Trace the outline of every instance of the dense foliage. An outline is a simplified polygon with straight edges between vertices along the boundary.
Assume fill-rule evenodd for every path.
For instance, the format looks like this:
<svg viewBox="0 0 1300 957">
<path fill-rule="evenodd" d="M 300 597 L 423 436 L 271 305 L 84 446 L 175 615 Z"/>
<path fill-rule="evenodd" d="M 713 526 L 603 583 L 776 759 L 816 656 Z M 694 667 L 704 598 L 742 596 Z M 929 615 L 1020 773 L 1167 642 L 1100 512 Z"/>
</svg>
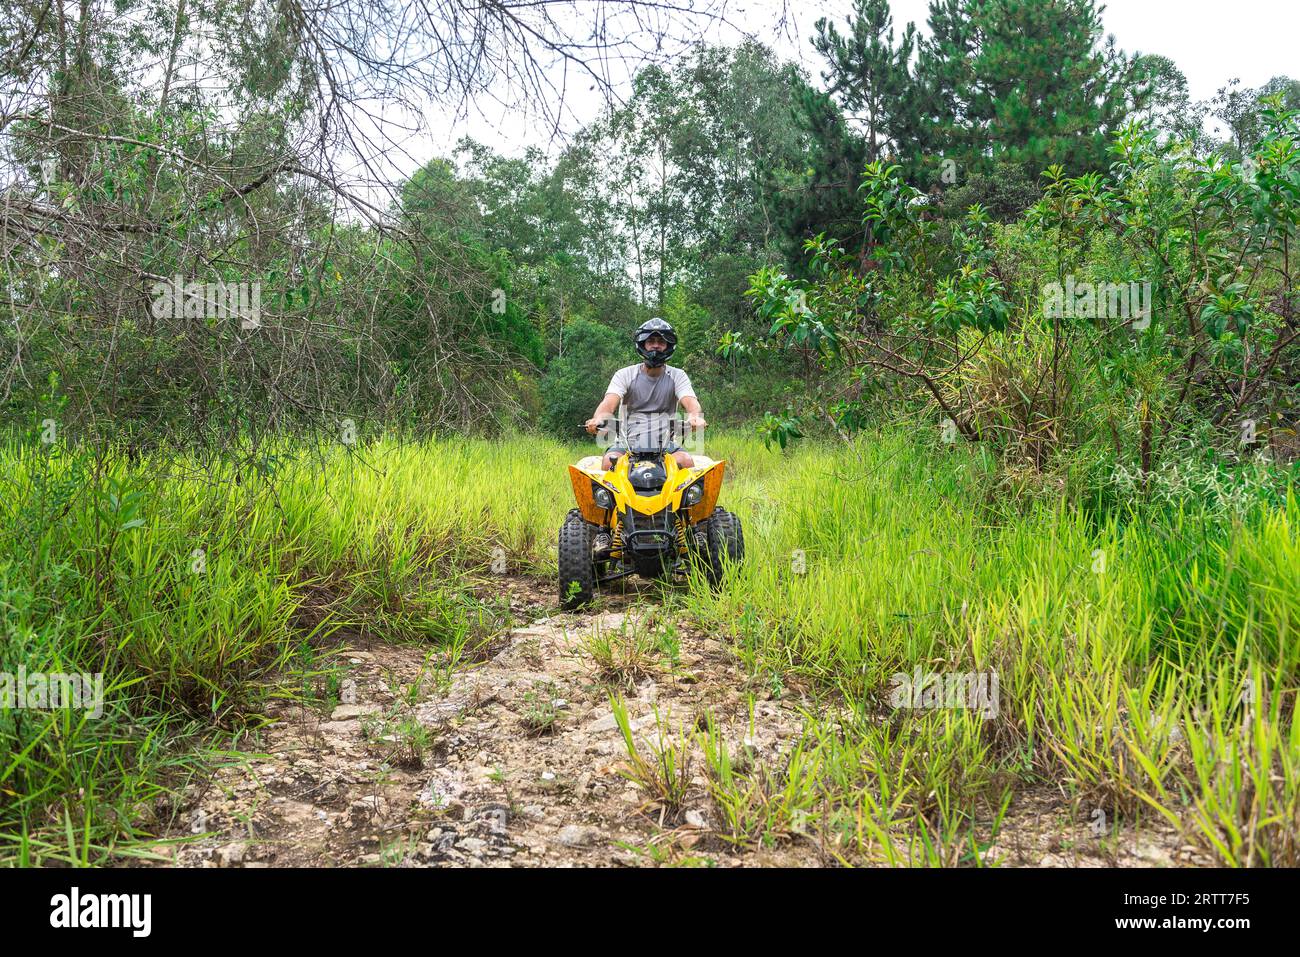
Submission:
<svg viewBox="0 0 1300 957">
<path fill-rule="evenodd" d="M 309 139 L 313 122 L 345 138 L 322 91 L 341 81 L 308 40 L 315 24 L 186 3 L 114 22 L 107 7 L 91 4 L 75 38 L 18 4 L 6 14 L 11 27 L 45 36 L 13 68 L 30 80 L 3 128 L 8 179 L 3 255 L 14 320 L 0 330 L 9 359 L 2 379 L 5 418 L 27 435 L 49 420 L 73 439 L 230 443 L 292 427 L 337 436 L 401 421 L 423 429 L 488 430 L 532 424 L 554 431 L 599 398 L 597 382 L 633 355 L 612 342 L 651 314 L 663 314 L 683 331 L 680 354 L 717 421 L 761 417 L 787 439 L 797 419 L 850 432 L 877 411 L 917 410 L 914 385 L 963 433 L 1042 471 L 1058 449 L 1109 449 L 1115 464 L 1149 473 L 1184 439 L 1167 424 L 1228 431 L 1233 419 L 1255 418 L 1261 440 L 1273 442 L 1294 422 L 1291 269 L 1294 82 L 1280 77 L 1256 92 L 1229 83 L 1212 102 L 1191 104 L 1177 66 L 1162 56 L 1129 57 L 1104 40 L 1093 0 L 935 0 L 926 31 L 894 26 L 885 0 L 858 0 L 843 26 L 820 20 L 811 44 L 825 60 L 821 86 L 756 42 L 709 48 L 640 71 L 632 89 L 550 159 L 535 149 L 511 157 L 470 139 L 425 164 L 378 201 L 337 172 L 330 144 Z M 1078 322 L 1039 323 L 1043 286 L 1075 280 L 1151 282 L 1155 320 L 1143 334 Z M 258 286 L 260 315 L 214 314 L 191 284 Z M 150 51 L 169 59 L 162 77 L 134 67 Z M 885 345 L 889 362 L 865 374 L 862 352 Z M 228 69 L 226 86 L 197 82 L 214 68 Z M 1203 132 L 1206 116 L 1223 123 L 1223 142 Z M 798 316 L 773 305 L 792 296 Z"/>
</svg>

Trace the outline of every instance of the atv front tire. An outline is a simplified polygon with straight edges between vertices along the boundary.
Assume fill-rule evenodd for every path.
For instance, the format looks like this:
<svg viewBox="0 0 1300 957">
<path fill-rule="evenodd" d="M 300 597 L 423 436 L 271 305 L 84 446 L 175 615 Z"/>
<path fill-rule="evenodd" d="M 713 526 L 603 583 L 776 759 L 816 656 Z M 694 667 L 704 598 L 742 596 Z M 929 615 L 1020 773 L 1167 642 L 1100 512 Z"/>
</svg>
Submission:
<svg viewBox="0 0 1300 957">
<path fill-rule="evenodd" d="M 596 583 L 596 572 L 593 557 L 593 545 L 597 527 L 585 521 L 577 509 L 569 512 L 559 532 L 558 544 L 559 596 L 561 607 L 567 610 L 575 608 L 590 601 L 594 594 Z"/>
<path fill-rule="evenodd" d="M 743 558 L 744 547 L 742 526 L 739 517 L 722 508 L 715 508 L 710 517 L 698 525 L 703 539 L 700 556 L 709 585 L 717 585 L 721 580 L 728 564 L 739 564 Z"/>
</svg>

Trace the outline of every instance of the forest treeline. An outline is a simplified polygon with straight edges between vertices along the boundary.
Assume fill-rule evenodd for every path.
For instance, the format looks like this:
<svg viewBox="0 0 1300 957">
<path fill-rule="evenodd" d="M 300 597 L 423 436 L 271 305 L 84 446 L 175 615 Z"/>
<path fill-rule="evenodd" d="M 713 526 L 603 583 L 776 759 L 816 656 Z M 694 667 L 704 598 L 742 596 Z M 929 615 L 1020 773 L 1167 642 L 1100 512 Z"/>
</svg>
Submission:
<svg viewBox="0 0 1300 957">
<path fill-rule="evenodd" d="M 519 425 L 575 438 L 610 369 L 629 360 L 627 329 L 657 313 L 680 331 L 678 362 L 693 373 L 716 422 L 756 420 L 782 446 L 813 428 L 850 434 L 879 411 L 918 415 L 943 440 L 982 441 L 1009 475 L 1044 475 L 1078 455 L 1146 483 L 1176 447 L 1288 452 L 1296 413 L 1296 323 L 1291 264 L 1300 190 L 1296 122 L 1300 83 L 1282 76 L 1255 90 L 1230 82 L 1211 100 L 1195 103 L 1172 60 L 1118 49 L 1092 0 L 934 0 L 925 29 L 893 23 L 886 0 L 856 0 L 844 21 L 819 20 L 811 40 L 821 66 L 814 77 L 758 42 L 702 47 L 639 71 L 632 88 L 553 155 L 465 139 L 400 182 L 379 182 L 397 142 L 363 120 L 378 100 L 410 105 L 432 90 L 478 91 L 482 61 L 507 55 L 523 25 L 508 21 L 467 53 L 434 29 L 447 4 L 395 9 L 361 2 L 328 9 L 183 0 L 128 12 L 90 0 L 75 11 L 35 0 L 0 7 L 6 97 L 0 128 L 5 197 L 1 215 L 7 304 L 0 395 L 7 421 L 22 433 L 126 444 L 224 442 L 287 429 L 351 435 L 399 424 L 425 430 L 490 432 Z M 1144 315 L 1047 315 L 1047 288 L 1134 283 Z"/>
</svg>

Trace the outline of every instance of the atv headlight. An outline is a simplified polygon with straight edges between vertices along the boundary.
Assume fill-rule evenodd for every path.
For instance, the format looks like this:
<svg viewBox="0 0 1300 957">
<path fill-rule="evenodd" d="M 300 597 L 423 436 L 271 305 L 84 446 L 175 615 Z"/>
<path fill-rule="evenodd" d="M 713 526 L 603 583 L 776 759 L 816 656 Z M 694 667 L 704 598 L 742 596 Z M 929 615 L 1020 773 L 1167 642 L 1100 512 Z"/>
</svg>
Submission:
<svg viewBox="0 0 1300 957">
<path fill-rule="evenodd" d="M 690 506 L 697 504 L 701 501 L 704 491 L 702 482 L 697 482 L 686 489 L 683 495 L 683 505 Z"/>
<path fill-rule="evenodd" d="M 611 492 L 607 488 L 593 483 L 593 498 L 596 506 L 602 509 L 612 509 L 614 506 L 614 498 Z"/>
</svg>

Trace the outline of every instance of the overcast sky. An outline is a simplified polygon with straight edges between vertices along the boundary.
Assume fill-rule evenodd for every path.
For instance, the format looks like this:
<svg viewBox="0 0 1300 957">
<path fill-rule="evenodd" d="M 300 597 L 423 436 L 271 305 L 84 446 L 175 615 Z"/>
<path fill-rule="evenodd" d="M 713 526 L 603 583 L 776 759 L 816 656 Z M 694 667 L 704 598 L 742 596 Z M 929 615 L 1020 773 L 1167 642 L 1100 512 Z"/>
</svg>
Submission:
<svg viewBox="0 0 1300 957">
<path fill-rule="evenodd" d="M 1156 53 L 1171 58 L 1186 75 L 1193 100 L 1210 98 L 1229 78 L 1238 77 L 1244 86 L 1258 86 L 1280 73 L 1300 78 L 1300 0 L 1111 0 L 1103 12 L 1104 27 L 1126 52 Z M 816 20 L 825 15 L 840 24 L 852 8 L 852 0 L 789 0 L 790 21 L 779 33 L 776 27 L 783 5 L 781 0 L 729 0 L 728 19 L 735 27 L 716 27 L 707 36 L 713 42 L 737 43 L 745 30 L 789 60 L 799 61 L 814 78 L 819 80 L 820 60 L 810 43 Z M 497 152 L 515 155 L 531 144 L 553 153 L 562 143 L 541 120 L 499 107 L 485 108 L 481 104 L 465 118 L 431 110 L 429 130 L 420 144 L 410 143 L 411 159 L 449 154 L 458 137 L 467 134 L 491 145 Z M 603 103 L 602 95 L 580 82 L 566 94 L 563 132 L 569 135 L 597 116 Z M 896 32 L 910 20 L 924 33 L 929 0 L 891 0 Z"/>
</svg>

